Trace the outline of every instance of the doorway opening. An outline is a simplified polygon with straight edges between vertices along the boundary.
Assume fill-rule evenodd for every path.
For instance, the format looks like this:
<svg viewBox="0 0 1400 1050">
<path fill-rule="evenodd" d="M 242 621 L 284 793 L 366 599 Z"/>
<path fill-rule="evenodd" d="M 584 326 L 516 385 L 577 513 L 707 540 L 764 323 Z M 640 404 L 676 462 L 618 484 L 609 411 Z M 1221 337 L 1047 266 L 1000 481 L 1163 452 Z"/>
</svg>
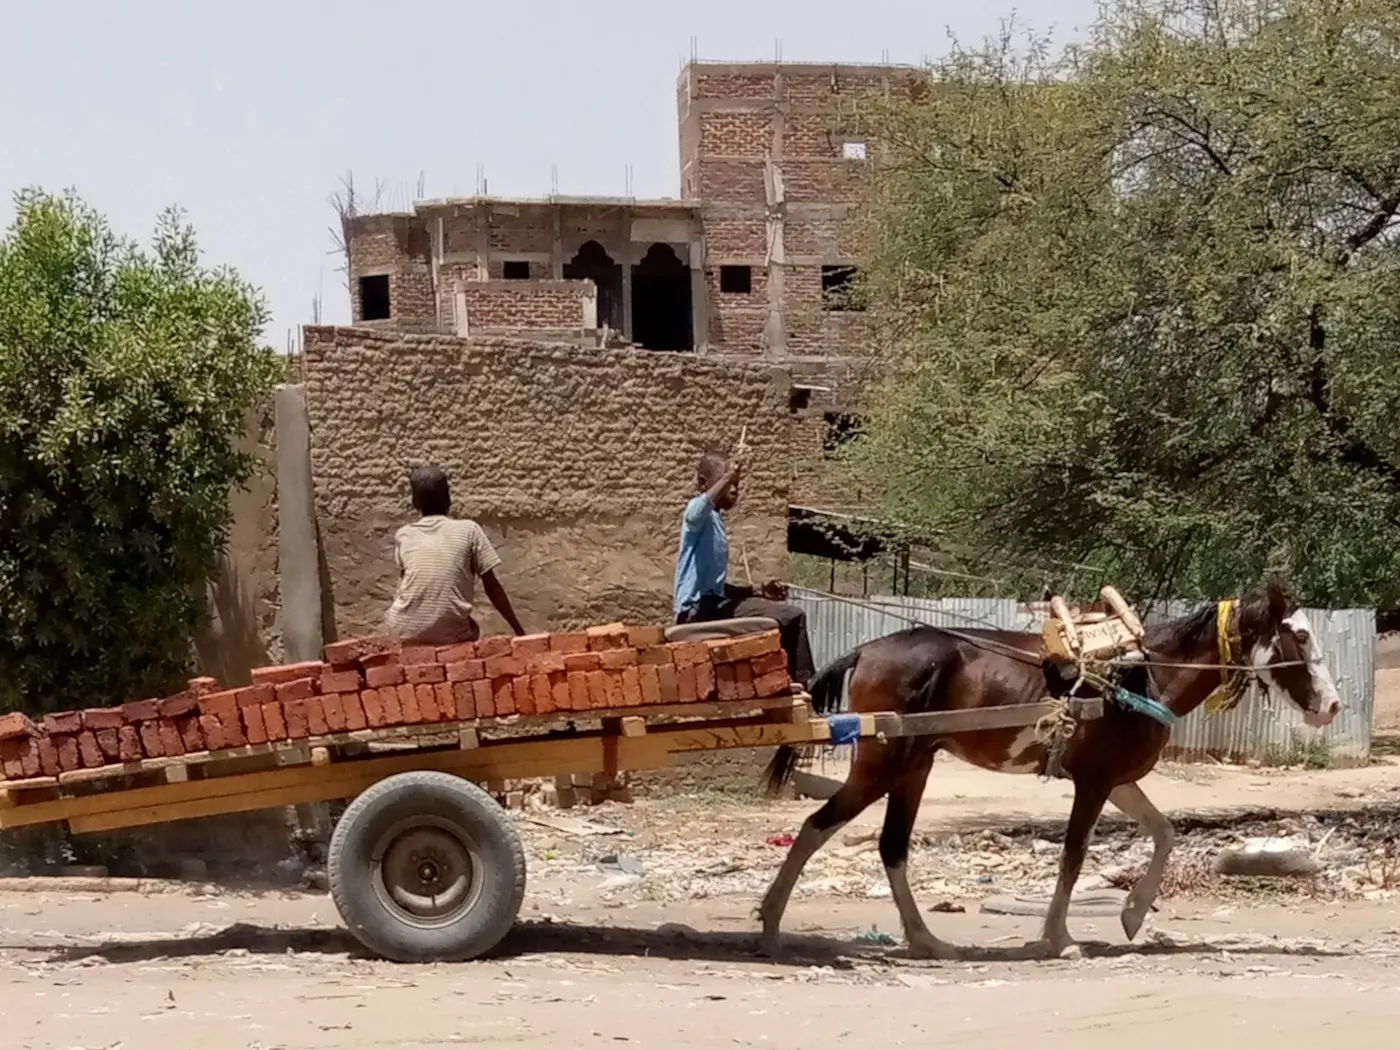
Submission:
<svg viewBox="0 0 1400 1050">
<path fill-rule="evenodd" d="M 640 264 L 633 267 L 632 340 L 647 349 L 665 351 L 689 351 L 694 349 L 692 320 L 691 271 L 670 245 L 653 243 Z"/>
<path fill-rule="evenodd" d="M 601 244 L 590 240 L 582 245 L 572 259 L 563 268 L 563 278 L 571 280 L 592 280 L 597 288 L 597 324 L 600 328 L 605 326 L 615 330 L 622 330 L 622 267 L 613 261 Z"/>
</svg>

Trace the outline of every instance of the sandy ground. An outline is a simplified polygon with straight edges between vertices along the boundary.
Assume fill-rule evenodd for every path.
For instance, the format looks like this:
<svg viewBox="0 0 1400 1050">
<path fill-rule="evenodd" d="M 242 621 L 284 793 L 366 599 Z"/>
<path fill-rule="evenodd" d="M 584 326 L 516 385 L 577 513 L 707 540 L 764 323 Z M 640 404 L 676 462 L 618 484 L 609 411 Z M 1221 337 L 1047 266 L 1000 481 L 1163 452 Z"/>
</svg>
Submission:
<svg viewBox="0 0 1400 1050">
<path fill-rule="evenodd" d="M 781 834 L 794 832 L 812 803 L 763 806 L 712 797 L 612 807 L 522 821 L 532 872 L 523 920 L 495 958 L 468 965 L 403 967 L 365 958 L 339 927 L 329 899 L 318 895 L 188 888 L 170 893 L 0 892 L 0 977 L 6 1049 L 53 1050 L 446 1047 L 835 1047 L 865 1045 L 1013 1046 L 1017 1038 L 1043 1048 L 1173 1047 L 1191 1038 L 1275 1050 L 1312 1046 L 1320 1035 L 1372 1047 L 1393 1041 L 1400 1020 L 1400 877 L 1248 891 L 1205 882 L 1164 899 L 1138 946 L 1126 947 L 1115 917 L 1076 917 L 1071 928 L 1090 945 L 1082 962 L 1027 959 L 1039 920 L 978 913 L 979 900 L 998 890 L 1042 890 L 1053 873 L 1054 853 L 1030 832 L 1001 833 L 1021 821 L 1062 822 L 1067 805 L 1062 788 L 1027 778 L 991 776 L 952 763 L 935 769 L 911 866 L 923 907 L 967 911 L 928 917 L 944 938 L 979 947 L 966 963 L 915 962 L 871 932 L 899 929 L 863 828 L 879 826 L 878 807 L 816 859 L 787 916 L 791 957 L 776 964 L 757 954 L 750 911 L 782 857 Z M 1343 868 L 1400 811 L 1400 765 L 1308 774 L 1170 767 L 1146 784 L 1149 794 L 1178 819 L 1195 810 L 1322 812 L 1329 865 Z M 1090 868 L 1104 871 L 1142 847 L 1126 830 L 1106 824 Z M 1307 818 L 1255 816 L 1247 833 L 1304 827 Z M 1230 829 L 1183 834 L 1186 853 L 1208 836 L 1244 834 Z M 635 859 L 647 874 L 618 873 L 617 854 Z"/>
</svg>

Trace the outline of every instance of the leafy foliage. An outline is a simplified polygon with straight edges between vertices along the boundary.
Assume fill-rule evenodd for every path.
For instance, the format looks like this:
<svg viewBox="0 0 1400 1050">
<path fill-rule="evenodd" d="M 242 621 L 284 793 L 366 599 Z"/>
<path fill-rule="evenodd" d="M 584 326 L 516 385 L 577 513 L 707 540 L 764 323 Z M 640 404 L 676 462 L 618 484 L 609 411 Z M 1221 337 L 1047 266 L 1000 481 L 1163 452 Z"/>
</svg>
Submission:
<svg viewBox="0 0 1400 1050">
<path fill-rule="evenodd" d="M 185 671 L 192 635 L 203 613 L 204 585 L 215 571 L 230 521 L 229 491 L 249 479 L 256 460 L 236 447 L 247 415 L 280 376 L 274 355 L 256 342 L 267 315 L 259 295 L 233 273 L 202 268 L 193 232 L 173 210 L 159 219 L 152 251 L 144 251 L 114 235 L 102 218 L 76 198 L 31 191 L 19 195 L 16 221 L 0 244 L 0 707 L 49 709 L 114 702 L 157 691 Z"/>
<path fill-rule="evenodd" d="M 992 556 L 1036 564 L 1092 563 L 1132 594 L 1219 595 L 1281 571 L 1309 601 L 1389 606 L 1400 601 L 1400 279 L 1400 8 L 1387 0 L 1189 0 L 1174 4 L 1113 0 L 1086 44 L 1054 51 L 1042 38 L 1019 43 L 1009 34 L 978 49 L 958 49 L 935 66 L 928 96 L 878 115 L 887 152 L 876 167 L 867 220 L 868 289 L 889 334 L 889 382 L 878 397 L 854 465 L 883 484 L 889 516 Z M 1056 572 L 1021 582 L 1073 588 L 1073 574 Z"/>
</svg>

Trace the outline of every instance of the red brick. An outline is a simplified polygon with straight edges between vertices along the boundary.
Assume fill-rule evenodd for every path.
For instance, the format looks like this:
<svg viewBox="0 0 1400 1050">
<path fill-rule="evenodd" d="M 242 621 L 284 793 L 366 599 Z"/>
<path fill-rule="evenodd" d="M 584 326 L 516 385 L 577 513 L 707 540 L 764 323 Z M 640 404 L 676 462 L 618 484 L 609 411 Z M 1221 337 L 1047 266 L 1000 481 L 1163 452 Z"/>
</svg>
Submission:
<svg viewBox="0 0 1400 1050">
<path fill-rule="evenodd" d="M 306 713 L 309 735 L 313 737 L 324 737 L 329 731 L 322 698 L 318 696 L 314 696 L 302 701 Z"/>
<path fill-rule="evenodd" d="M 589 683 L 589 673 L 576 671 L 566 674 L 569 688 L 569 702 L 566 709 L 571 710 L 587 710 L 590 706 Z"/>
<path fill-rule="evenodd" d="M 670 649 L 663 645 L 644 648 L 638 651 L 638 663 L 642 665 L 668 665 L 673 663 L 673 655 Z"/>
<path fill-rule="evenodd" d="M 106 763 L 102 762 L 102 749 L 97 747 L 97 734 L 89 729 L 85 729 L 77 735 L 78 747 L 78 757 L 83 763 L 83 769 L 101 769 Z"/>
<path fill-rule="evenodd" d="M 730 702 L 738 699 L 738 686 L 734 664 L 721 664 L 716 670 L 715 676 L 716 682 L 716 695 L 721 702 Z"/>
<path fill-rule="evenodd" d="M 324 672 L 324 666 L 319 660 L 294 664 L 252 669 L 251 676 L 254 684 L 280 685 L 304 679 L 317 679 Z"/>
<path fill-rule="evenodd" d="M 347 730 L 346 716 L 340 693 L 322 693 L 321 702 L 328 731 L 334 733 L 341 733 Z M 352 693 L 356 690 L 347 690 L 346 692 Z"/>
<path fill-rule="evenodd" d="M 786 653 L 779 649 L 772 652 L 760 655 L 752 659 L 751 664 L 755 678 L 765 676 L 779 670 L 787 671 L 788 665 Z"/>
<path fill-rule="evenodd" d="M 185 752 L 178 726 L 174 720 L 162 717 L 157 723 L 161 749 L 165 757 L 181 757 Z M 60 747 L 60 760 L 67 768 L 63 753 L 62 747 Z"/>
<path fill-rule="evenodd" d="M 225 750 L 229 746 L 225 738 L 224 729 L 219 719 L 215 715 L 206 714 L 190 720 L 195 723 L 196 729 L 202 731 L 202 738 L 208 749 L 212 751 Z"/>
<path fill-rule="evenodd" d="M 629 707 L 640 706 L 643 702 L 638 668 L 630 666 L 622 668 L 620 675 L 623 705 Z"/>
<path fill-rule="evenodd" d="M 754 678 L 751 665 L 745 660 L 735 664 L 737 699 L 742 700 L 750 700 L 754 698 L 755 694 L 753 682 Z"/>
<path fill-rule="evenodd" d="M 5 780 L 20 780 L 26 777 L 23 757 L 28 737 L 11 736 L 0 739 L 0 772 Z"/>
<path fill-rule="evenodd" d="M 699 699 L 694 665 L 687 664 L 683 666 L 677 665 L 675 669 L 677 682 L 678 701 L 682 703 L 694 702 Z"/>
<path fill-rule="evenodd" d="M 66 734 L 75 734 L 82 730 L 82 719 L 81 712 L 55 712 L 45 716 L 42 724 L 43 730 L 51 735 Z"/>
<path fill-rule="evenodd" d="M 526 667 L 528 673 L 549 675 L 564 672 L 566 668 L 564 654 L 557 651 L 551 650 L 532 655 L 528 660 Z"/>
<path fill-rule="evenodd" d="M 538 633 L 534 634 L 518 636 L 512 639 L 512 653 L 524 662 L 530 657 L 549 651 L 551 638 L 549 634 Z"/>
<path fill-rule="evenodd" d="M 259 745 L 267 743 L 268 737 L 261 704 L 252 704 L 240 707 L 241 723 L 246 741 L 252 745 Z"/>
<path fill-rule="evenodd" d="M 231 690 L 206 695 L 200 699 L 198 703 L 199 713 L 212 715 L 224 722 L 230 721 L 237 714 L 239 690 Z"/>
<path fill-rule="evenodd" d="M 205 676 L 189 680 L 187 684 L 187 692 L 197 698 L 210 693 L 218 692 L 220 689 L 218 681 L 214 678 Z"/>
<path fill-rule="evenodd" d="M 362 701 L 362 693 L 341 694 L 340 699 L 344 712 L 346 727 L 349 732 L 358 732 L 367 728 L 367 717 Z"/>
<path fill-rule="evenodd" d="M 288 729 L 286 723 L 284 711 L 280 703 L 275 700 L 262 705 L 262 715 L 268 741 L 276 742 L 288 739 Z"/>
<path fill-rule="evenodd" d="M 144 756 L 139 730 L 135 726 L 129 725 L 124 725 L 118 732 L 118 738 L 119 758 L 123 763 L 140 761 Z"/>
<path fill-rule="evenodd" d="M 280 701 L 287 729 L 288 738 L 294 740 L 305 739 L 310 736 L 310 730 L 306 699 L 296 699 L 288 701 Z"/>
<path fill-rule="evenodd" d="M 477 681 L 459 681 L 449 683 L 452 695 L 454 717 L 456 721 L 473 721 L 476 717 L 474 687 Z"/>
<path fill-rule="evenodd" d="M 406 667 L 414 665 L 434 664 L 437 660 L 437 647 L 429 646 L 407 646 L 402 649 L 399 656 L 399 663 Z"/>
<path fill-rule="evenodd" d="M 25 778 L 38 777 L 42 775 L 41 748 L 41 738 L 35 737 L 16 738 L 15 742 L 20 748 L 19 757 L 22 771 Z"/>
<path fill-rule="evenodd" d="M 402 724 L 411 725 L 421 724 L 424 719 L 420 710 L 415 686 L 406 684 L 397 687 L 397 695 L 402 717 Z"/>
<path fill-rule="evenodd" d="M 76 735 L 64 734 L 52 738 L 57 749 L 60 768 L 65 772 L 80 770 L 83 766 Z M 175 735 L 175 746 L 179 747 L 178 734 Z"/>
<path fill-rule="evenodd" d="M 264 685 L 256 685 L 238 689 L 235 693 L 235 700 L 239 708 L 260 707 L 275 700 L 275 687 Z"/>
<path fill-rule="evenodd" d="M 190 693 L 180 693 L 163 699 L 158 702 L 158 710 L 161 719 L 175 719 L 197 714 L 199 707 L 199 699 Z"/>
<path fill-rule="evenodd" d="M 522 674 L 514 679 L 512 683 L 515 705 L 515 713 L 523 715 L 530 715 L 535 713 L 531 682 L 530 677 Z"/>
<path fill-rule="evenodd" d="M 464 683 L 454 683 L 448 682 L 435 685 L 434 690 L 437 701 L 438 710 L 442 721 L 447 722 L 453 722 L 459 720 L 455 687 Z"/>
<path fill-rule="evenodd" d="M 383 712 L 383 716 L 386 725 L 395 726 L 404 724 L 404 716 L 400 690 L 407 689 L 411 691 L 412 687 L 401 684 L 391 689 L 379 689 L 379 697 Z"/>
<path fill-rule="evenodd" d="M 445 665 L 446 671 L 446 680 L 453 683 L 460 682 L 470 682 L 486 677 L 485 670 L 485 661 L 476 659 L 470 659 Z"/>
<path fill-rule="evenodd" d="M 513 686 L 514 679 L 510 678 L 493 679 L 493 697 L 496 717 L 503 717 L 515 713 L 515 700 Z"/>
<path fill-rule="evenodd" d="M 401 647 L 399 640 L 385 636 L 376 636 L 332 642 L 326 645 L 324 653 L 327 662 L 333 664 L 349 664 L 377 656 L 390 655 L 398 652 Z"/>
<path fill-rule="evenodd" d="M 537 715 L 548 714 L 554 709 L 552 687 L 548 674 L 541 673 L 530 676 L 532 705 L 533 711 L 524 713 L 532 713 Z"/>
<path fill-rule="evenodd" d="M 366 689 L 359 694 L 368 727 L 374 729 L 382 728 L 387 724 L 384 710 L 381 700 L 381 691 L 373 689 Z"/>
<path fill-rule="evenodd" d="M 446 682 L 433 684 L 420 684 L 415 686 L 415 695 L 421 720 L 424 723 L 437 723 L 442 721 L 442 715 L 438 706 L 436 689 L 440 685 L 446 686 Z"/>
<path fill-rule="evenodd" d="M 143 753 L 150 758 L 157 758 L 164 757 L 164 752 L 159 731 L 159 722 L 154 720 L 146 720 L 139 723 L 137 727 L 141 741 Z"/>
<path fill-rule="evenodd" d="M 323 674 L 319 682 L 319 690 L 321 694 L 329 694 L 351 692 L 356 692 L 360 689 L 362 684 L 360 672 L 356 669 L 345 671 L 334 671 Z"/>
<path fill-rule="evenodd" d="M 679 692 L 677 670 L 672 664 L 656 666 L 660 686 L 661 704 L 674 704 L 679 702 Z"/>
<path fill-rule="evenodd" d="M 380 666 L 366 667 L 364 674 L 366 683 L 370 688 L 379 689 L 396 687 L 404 681 L 403 668 L 397 663 Z"/>
<path fill-rule="evenodd" d="M 716 692 L 716 679 L 715 666 L 707 662 L 703 662 L 695 665 L 693 669 L 696 683 L 696 695 L 698 700 L 709 700 L 713 698 Z"/>
<path fill-rule="evenodd" d="M 316 693 L 317 678 L 307 677 L 283 683 L 276 685 L 276 699 L 285 705 L 292 702 L 304 700 L 317 694 Z"/>
<path fill-rule="evenodd" d="M 493 679 L 510 677 L 512 678 L 523 673 L 523 663 L 519 658 L 511 655 L 487 657 L 484 662 L 484 672 L 486 676 Z"/>
<path fill-rule="evenodd" d="M 637 626 L 626 629 L 627 644 L 634 648 L 644 648 L 661 645 L 664 640 L 664 633 L 662 628 L 657 626 Z"/>
<path fill-rule="evenodd" d="M 745 636 L 735 639 L 722 639 L 705 643 L 708 647 L 714 663 L 725 663 L 747 660 L 781 649 L 780 635 L 777 630 L 773 630 Z"/>
<path fill-rule="evenodd" d="M 0 740 L 20 738 L 36 735 L 37 729 L 27 715 L 21 712 L 9 712 L 0 717 Z M 120 725 L 120 714 L 118 710 L 117 716 Z"/>
<path fill-rule="evenodd" d="M 213 717 L 195 714 L 191 714 L 175 720 L 180 734 L 182 747 L 187 755 L 207 750 L 213 750 L 226 748 L 231 745 L 224 742 L 220 732 L 220 742 L 217 747 L 206 742 L 206 735 L 202 730 L 201 719 Z"/>
<path fill-rule="evenodd" d="M 508 636 L 495 636 L 477 641 L 477 658 L 488 659 L 492 657 L 509 655 L 512 651 L 512 638 Z"/>
<path fill-rule="evenodd" d="M 550 635 L 550 649 L 566 654 L 584 653 L 588 651 L 589 641 L 587 632 L 565 632 Z"/>
<path fill-rule="evenodd" d="M 792 694 L 791 681 L 786 667 L 755 678 L 753 684 L 755 694 L 762 698 L 779 697 Z"/>
<path fill-rule="evenodd" d="M 153 721 L 158 718 L 158 710 L 156 700 L 145 700 L 132 702 L 122 705 L 121 709 L 123 721 L 128 724 L 136 724 L 149 721 Z"/>
<path fill-rule="evenodd" d="M 124 761 L 121 752 L 119 733 L 121 727 L 116 728 L 100 729 L 93 731 L 100 751 L 106 764 L 114 764 Z"/>
<path fill-rule="evenodd" d="M 473 705 L 476 718 L 493 718 L 495 713 L 494 690 L 493 685 L 489 680 L 480 679 L 471 683 L 472 687 Z"/>
<path fill-rule="evenodd" d="M 41 774 L 45 776 L 57 776 L 61 769 L 57 747 L 53 739 L 45 736 L 36 738 L 38 746 Z M 156 734 L 157 722 L 144 723 L 149 726 L 152 733 Z M 159 750 L 157 740 L 157 755 Z"/>
<path fill-rule="evenodd" d="M 625 626 L 619 623 L 589 628 L 587 634 L 589 641 L 589 649 L 593 651 L 603 651 L 620 648 L 625 648 L 627 644 L 627 635 Z"/>
<path fill-rule="evenodd" d="M 549 676 L 551 688 L 551 701 L 550 708 L 551 712 L 566 711 L 572 707 L 572 700 L 568 675 L 561 672 Z"/>
<path fill-rule="evenodd" d="M 404 665 L 403 670 L 406 682 L 413 685 L 434 684 L 446 681 L 446 669 L 442 665 L 434 663 L 433 664 L 411 665 Z"/>
<path fill-rule="evenodd" d="M 477 658 L 477 645 L 473 641 L 449 646 L 440 647 L 436 649 L 435 662 L 446 665 L 459 663 L 472 660 Z"/>
<path fill-rule="evenodd" d="M 120 708 L 104 708 L 102 709 L 89 709 L 82 712 L 82 720 L 83 728 L 95 731 L 102 730 L 116 731 L 123 723 L 122 714 Z"/>
<path fill-rule="evenodd" d="M 372 668 L 400 667 L 402 662 L 398 651 L 391 652 L 368 656 L 359 661 L 359 666 L 367 672 Z"/>
<path fill-rule="evenodd" d="M 609 650 L 599 653 L 601 668 L 605 670 L 621 670 L 628 667 L 635 667 L 637 663 L 637 653 L 634 648 Z"/>
<path fill-rule="evenodd" d="M 607 674 L 600 670 L 586 672 L 588 688 L 588 709 L 604 709 L 609 706 L 608 697 Z"/>
<path fill-rule="evenodd" d="M 597 653 L 566 654 L 565 661 L 565 671 L 569 673 L 598 671 L 602 668 L 601 655 Z"/>
<path fill-rule="evenodd" d="M 705 643 L 670 643 L 667 647 L 671 651 L 673 661 L 678 668 L 711 662 L 710 650 Z"/>
<path fill-rule="evenodd" d="M 645 704 L 657 704 L 661 702 L 660 678 L 657 667 L 653 665 L 642 665 L 636 669 L 639 677 L 641 696 L 641 702 Z"/>
</svg>

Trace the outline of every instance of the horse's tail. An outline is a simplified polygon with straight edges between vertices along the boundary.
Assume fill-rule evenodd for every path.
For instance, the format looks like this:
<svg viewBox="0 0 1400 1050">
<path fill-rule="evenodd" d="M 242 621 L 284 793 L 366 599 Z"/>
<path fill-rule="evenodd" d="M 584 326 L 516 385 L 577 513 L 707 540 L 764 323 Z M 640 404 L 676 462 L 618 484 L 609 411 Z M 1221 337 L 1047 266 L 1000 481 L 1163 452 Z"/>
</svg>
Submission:
<svg viewBox="0 0 1400 1050">
<path fill-rule="evenodd" d="M 860 652 L 858 648 L 823 668 L 809 685 L 812 710 L 819 715 L 826 715 L 842 709 L 846 699 L 846 684 L 859 659 Z M 793 745 L 784 744 L 779 747 L 764 772 L 765 792 L 769 797 L 776 796 L 791 779 L 802 756 L 802 749 Z"/>
</svg>

